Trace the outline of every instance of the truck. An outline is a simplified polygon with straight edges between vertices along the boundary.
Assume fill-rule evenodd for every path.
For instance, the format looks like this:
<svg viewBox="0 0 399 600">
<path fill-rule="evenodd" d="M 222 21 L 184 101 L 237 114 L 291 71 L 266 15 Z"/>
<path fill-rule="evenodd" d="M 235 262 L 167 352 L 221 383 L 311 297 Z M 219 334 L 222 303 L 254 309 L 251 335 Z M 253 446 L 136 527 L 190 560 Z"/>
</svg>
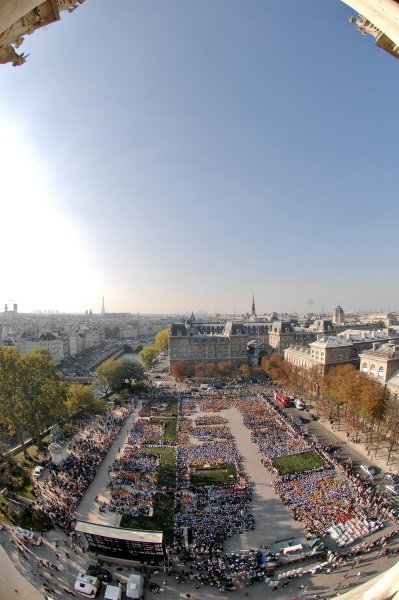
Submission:
<svg viewBox="0 0 399 600">
<path fill-rule="evenodd" d="M 127 581 L 127 585 L 126 598 L 129 599 L 134 599 L 141 600 L 144 596 L 144 579 L 142 575 L 131 573 Z"/>
<path fill-rule="evenodd" d="M 75 582 L 74 586 L 74 590 L 84 597 L 90 598 L 94 598 L 96 597 L 101 586 L 101 581 L 97 577 L 91 576 L 85 573 L 79 573 Z"/>
<path fill-rule="evenodd" d="M 291 405 L 291 400 L 289 396 L 288 395 L 284 395 L 277 392 L 274 392 L 274 401 L 285 409 Z"/>
<path fill-rule="evenodd" d="M 120 583 L 118 584 L 107 584 L 104 595 L 104 600 L 122 600 L 122 587 Z"/>
</svg>

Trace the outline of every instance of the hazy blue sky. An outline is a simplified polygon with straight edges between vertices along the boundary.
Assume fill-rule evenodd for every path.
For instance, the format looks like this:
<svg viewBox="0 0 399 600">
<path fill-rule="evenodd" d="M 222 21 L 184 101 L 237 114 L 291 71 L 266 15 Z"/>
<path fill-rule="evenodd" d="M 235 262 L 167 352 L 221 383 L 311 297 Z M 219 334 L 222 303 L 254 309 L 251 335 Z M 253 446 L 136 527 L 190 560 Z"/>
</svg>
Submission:
<svg viewBox="0 0 399 600">
<path fill-rule="evenodd" d="M 399 283 L 397 273 L 398 169 L 397 165 L 399 62 L 374 46 L 374 38 L 362 36 L 347 20 L 354 11 L 338 0 L 88 0 L 73 13 L 62 13 L 62 20 L 27 36 L 21 50 L 31 53 L 27 63 L 18 68 L 0 64 L 0 103 L 1 235 L 2 269 L 0 303 L 16 300 L 22 312 L 40 308 L 71 311 L 100 310 L 103 295 L 107 311 L 162 312 L 194 310 L 247 311 L 254 291 L 258 312 L 331 309 L 339 303 L 345 309 L 398 308 Z"/>
</svg>

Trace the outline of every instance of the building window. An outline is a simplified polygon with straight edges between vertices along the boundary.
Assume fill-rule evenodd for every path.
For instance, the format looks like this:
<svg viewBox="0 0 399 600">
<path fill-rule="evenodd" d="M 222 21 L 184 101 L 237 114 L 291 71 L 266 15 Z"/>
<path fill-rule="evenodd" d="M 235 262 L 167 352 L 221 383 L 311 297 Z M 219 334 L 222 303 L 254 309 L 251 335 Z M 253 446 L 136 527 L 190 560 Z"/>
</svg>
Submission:
<svg viewBox="0 0 399 600">
<path fill-rule="evenodd" d="M 340 351 L 338 353 L 338 360 L 343 360 L 343 353 L 344 352 Z"/>
<path fill-rule="evenodd" d="M 320 359 L 319 358 L 319 351 L 317 351 L 316 354 L 316 360 Z"/>
<path fill-rule="evenodd" d="M 362 366 L 362 370 L 365 372 L 367 372 L 368 368 L 368 365 L 365 361 Z"/>
<path fill-rule="evenodd" d="M 373 363 L 370 367 L 370 373 L 371 375 L 375 375 L 375 366 Z"/>
<path fill-rule="evenodd" d="M 384 375 L 384 369 L 381 365 L 378 370 L 378 375 L 379 377 L 383 377 Z"/>
<path fill-rule="evenodd" d="M 320 358 L 323 359 L 324 359 L 324 354 L 323 350 L 320 354 Z"/>
</svg>

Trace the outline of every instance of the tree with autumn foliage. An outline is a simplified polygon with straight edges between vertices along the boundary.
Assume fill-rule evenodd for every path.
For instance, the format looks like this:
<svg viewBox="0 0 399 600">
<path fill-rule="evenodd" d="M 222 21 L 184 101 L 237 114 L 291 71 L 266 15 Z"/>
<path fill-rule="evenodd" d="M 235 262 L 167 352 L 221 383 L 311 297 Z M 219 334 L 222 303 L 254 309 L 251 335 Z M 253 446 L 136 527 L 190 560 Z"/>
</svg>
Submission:
<svg viewBox="0 0 399 600">
<path fill-rule="evenodd" d="M 278 382 L 282 385 L 285 385 L 287 380 L 287 366 L 289 363 L 285 362 L 283 358 L 277 353 L 273 353 L 272 355 L 263 357 L 261 361 L 261 370 L 268 374 L 271 379 Z"/>
<path fill-rule="evenodd" d="M 217 364 L 217 371 L 219 376 L 223 378 L 227 378 L 227 377 L 231 376 L 232 371 L 232 367 L 228 361 L 222 361 Z"/>
<path fill-rule="evenodd" d="M 250 366 L 247 364 L 243 364 L 239 366 L 238 371 L 239 376 L 246 381 L 247 381 L 251 378 L 252 374 L 252 370 Z"/>
<path fill-rule="evenodd" d="M 399 443 L 399 399 L 397 395 L 393 395 L 387 394 L 385 406 L 385 418 L 382 424 L 381 430 L 388 442 L 388 450 L 387 465 L 395 448 L 396 449 Z M 377 448 L 378 446 L 379 439 L 377 439 Z"/>
<path fill-rule="evenodd" d="M 169 347 L 169 335 L 171 327 L 171 325 L 169 325 L 155 335 L 155 341 L 154 345 L 158 353 L 159 352 L 167 352 Z"/>
<path fill-rule="evenodd" d="M 189 372 L 189 366 L 188 362 L 183 360 L 179 360 L 174 363 L 171 368 L 171 375 L 176 378 L 176 379 L 181 380 L 188 376 Z"/>
<path fill-rule="evenodd" d="M 216 366 L 215 364 L 210 362 L 208 363 L 203 362 L 201 363 L 197 363 L 195 366 L 195 377 L 198 379 L 212 378 L 216 375 L 217 369 L 216 371 Z"/>
</svg>

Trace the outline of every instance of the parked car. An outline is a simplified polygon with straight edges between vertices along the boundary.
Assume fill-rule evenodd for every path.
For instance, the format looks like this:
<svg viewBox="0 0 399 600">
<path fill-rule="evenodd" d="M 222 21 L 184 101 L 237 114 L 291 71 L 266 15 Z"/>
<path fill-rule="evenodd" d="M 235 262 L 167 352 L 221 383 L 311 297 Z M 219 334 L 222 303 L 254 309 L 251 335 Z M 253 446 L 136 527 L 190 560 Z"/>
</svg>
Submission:
<svg viewBox="0 0 399 600">
<path fill-rule="evenodd" d="M 375 474 L 375 469 L 371 466 L 365 464 L 361 464 L 360 466 L 360 470 L 364 473 L 370 477 L 373 477 Z"/>
<path fill-rule="evenodd" d="M 399 494 L 399 485 L 391 484 L 389 484 L 385 486 L 385 490 L 389 493 L 393 495 L 398 496 Z"/>
<path fill-rule="evenodd" d="M 306 424 L 310 422 L 310 419 L 300 416 L 298 416 L 299 421 L 300 420 L 302 424 Z"/>
<path fill-rule="evenodd" d="M 399 479 L 398 475 L 391 473 L 385 473 L 384 476 L 384 480 L 388 481 L 390 485 L 391 484 L 397 484 L 399 483 Z"/>
<path fill-rule="evenodd" d="M 303 410 L 305 409 L 305 405 L 300 399 L 294 398 L 293 403 L 295 407 L 299 410 Z"/>
<path fill-rule="evenodd" d="M 38 478 L 39 478 L 42 473 L 43 473 L 44 469 L 44 467 L 39 465 L 35 467 L 33 471 L 33 477 Z"/>
</svg>

